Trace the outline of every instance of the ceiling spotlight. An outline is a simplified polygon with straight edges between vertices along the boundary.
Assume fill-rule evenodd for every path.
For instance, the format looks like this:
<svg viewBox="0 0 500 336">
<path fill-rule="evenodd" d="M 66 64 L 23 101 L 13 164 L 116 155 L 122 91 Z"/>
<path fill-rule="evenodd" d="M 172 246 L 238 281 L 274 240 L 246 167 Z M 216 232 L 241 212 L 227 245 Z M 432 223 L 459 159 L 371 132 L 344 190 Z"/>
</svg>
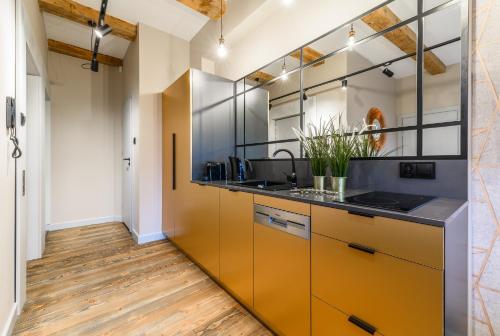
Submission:
<svg viewBox="0 0 500 336">
<path fill-rule="evenodd" d="M 286 60 L 284 57 L 283 62 L 281 74 L 281 79 L 284 81 L 288 80 L 288 76 L 286 66 Z"/>
<path fill-rule="evenodd" d="M 351 24 L 350 30 L 348 34 L 348 40 L 347 44 L 349 48 L 352 48 L 354 45 L 356 41 L 356 37 L 355 39 L 356 33 L 354 29 L 353 24 Z"/>
<path fill-rule="evenodd" d="M 304 101 L 305 101 L 309 98 L 308 97 L 306 93 L 306 91 L 303 92 L 303 98 L 302 96 L 303 100 Z"/>
<path fill-rule="evenodd" d="M 295 1 L 293 0 L 282 0 L 283 4 L 287 6 L 289 6 Z"/>
<path fill-rule="evenodd" d="M 394 76 L 394 72 L 392 71 L 387 67 L 385 67 L 382 72 L 384 74 L 388 77 L 390 78 Z"/>
<path fill-rule="evenodd" d="M 271 110 L 273 106 L 270 102 L 269 105 L 269 110 Z"/>
<path fill-rule="evenodd" d="M 218 41 L 217 52 L 217 53 L 220 58 L 224 58 L 226 57 L 228 52 L 226 47 L 225 45 L 225 41 L 223 37 L 223 0 L 221 0 L 220 3 L 220 37 Z"/>
<path fill-rule="evenodd" d="M 343 79 L 342 82 L 342 90 L 347 90 L 347 83 L 348 85 L 347 79 Z"/>
<path fill-rule="evenodd" d="M 110 33 L 111 33 L 112 29 L 108 24 L 104 24 L 104 25 L 99 26 L 96 28 L 95 29 L 95 33 L 98 38 L 102 38 Z"/>
</svg>

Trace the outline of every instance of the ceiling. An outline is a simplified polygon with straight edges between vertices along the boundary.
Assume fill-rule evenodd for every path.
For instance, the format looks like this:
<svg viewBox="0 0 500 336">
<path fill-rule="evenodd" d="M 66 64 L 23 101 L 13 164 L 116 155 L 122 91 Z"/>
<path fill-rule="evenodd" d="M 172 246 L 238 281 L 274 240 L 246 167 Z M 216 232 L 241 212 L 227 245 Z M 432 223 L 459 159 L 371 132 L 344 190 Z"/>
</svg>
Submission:
<svg viewBox="0 0 500 336">
<path fill-rule="evenodd" d="M 106 14 L 114 16 L 133 24 L 142 23 L 185 40 L 190 41 L 207 22 L 209 18 L 181 4 L 175 0 L 109 0 Z M 46 13 L 43 14 L 48 38 L 70 44 L 87 49 L 92 49 L 90 46 L 91 30 L 90 28 L 63 18 Z M 101 40 L 99 51 L 100 53 L 120 58 L 124 57 L 130 42 L 110 34 Z M 99 10 L 101 2 L 101 0 L 75 0 L 81 4 Z"/>
</svg>

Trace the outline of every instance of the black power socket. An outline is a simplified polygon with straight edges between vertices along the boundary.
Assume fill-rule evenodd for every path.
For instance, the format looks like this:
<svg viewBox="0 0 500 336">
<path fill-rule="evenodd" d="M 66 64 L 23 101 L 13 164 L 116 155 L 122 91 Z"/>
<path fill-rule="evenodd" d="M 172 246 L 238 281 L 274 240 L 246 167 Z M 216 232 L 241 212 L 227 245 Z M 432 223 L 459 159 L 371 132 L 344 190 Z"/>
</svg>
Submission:
<svg viewBox="0 0 500 336">
<path fill-rule="evenodd" d="M 436 166 L 435 162 L 400 162 L 400 178 L 405 178 L 426 179 L 436 179 Z"/>
</svg>

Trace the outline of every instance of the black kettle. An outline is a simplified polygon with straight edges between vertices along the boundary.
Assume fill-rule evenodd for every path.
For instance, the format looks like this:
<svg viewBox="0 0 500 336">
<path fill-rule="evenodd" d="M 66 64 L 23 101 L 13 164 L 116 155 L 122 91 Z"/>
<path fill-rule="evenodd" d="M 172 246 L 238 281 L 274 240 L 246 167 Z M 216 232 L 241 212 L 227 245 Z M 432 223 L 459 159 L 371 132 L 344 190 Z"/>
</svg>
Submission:
<svg viewBox="0 0 500 336">
<path fill-rule="evenodd" d="M 249 174 L 253 169 L 251 163 L 247 159 L 243 160 L 238 157 L 229 156 L 229 160 L 231 168 L 231 180 L 236 181 L 244 181 L 248 179 Z"/>
</svg>

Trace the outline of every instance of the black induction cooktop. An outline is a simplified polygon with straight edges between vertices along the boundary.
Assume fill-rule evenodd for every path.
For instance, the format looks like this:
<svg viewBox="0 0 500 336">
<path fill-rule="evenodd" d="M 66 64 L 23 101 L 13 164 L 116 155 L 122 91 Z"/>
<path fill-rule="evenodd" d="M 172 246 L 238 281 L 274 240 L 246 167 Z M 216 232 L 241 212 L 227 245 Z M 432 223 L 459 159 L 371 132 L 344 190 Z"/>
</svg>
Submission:
<svg viewBox="0 0 500 336">
<path fill-rule="evenodd" d="M 421 206 L 435 198 L 431 196 L 424 196 L 416 195 L 387 192 L 375 191 L 348 197 L 345 198 L 345 202 L 351 204 L 377 208 L 401 212 L 409 212 Z"/>
</svg>

